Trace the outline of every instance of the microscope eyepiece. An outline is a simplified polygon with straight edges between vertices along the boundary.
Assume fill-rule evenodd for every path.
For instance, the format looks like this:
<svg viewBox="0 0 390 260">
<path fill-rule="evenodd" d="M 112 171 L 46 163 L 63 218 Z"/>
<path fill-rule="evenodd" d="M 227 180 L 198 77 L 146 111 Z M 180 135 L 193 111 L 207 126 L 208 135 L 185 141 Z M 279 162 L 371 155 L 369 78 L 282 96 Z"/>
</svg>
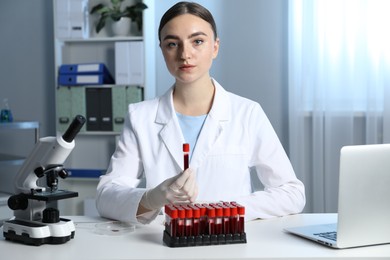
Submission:
<svg viewBox="0 0 390 260">
<path fill-rule="evenodd" d="M 85 117 L 84 117 L 81 115 L 77 115 L 72 122 L 68 128 L 65 132 L 62 137 L 64 141 L 68 142 L 68 143 L 72 142 L 80 130 L 83 126 L 86 121 Z"/>
</svg>

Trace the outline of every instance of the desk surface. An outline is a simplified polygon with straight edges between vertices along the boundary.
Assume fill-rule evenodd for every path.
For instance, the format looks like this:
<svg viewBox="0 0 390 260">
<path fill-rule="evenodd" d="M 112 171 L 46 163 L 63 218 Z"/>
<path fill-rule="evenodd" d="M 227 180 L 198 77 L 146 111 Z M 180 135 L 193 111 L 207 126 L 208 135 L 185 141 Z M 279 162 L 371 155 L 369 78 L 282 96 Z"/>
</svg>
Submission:
<svg viewBox="0 0 390 260">
<path fill-rule="evenodd" d="M 206 246 L 177 248 L 170 248 L 162 244 L 162 236 L 164 227 L 162 216 L 149 225 L 137 226 L 134 232 L 116 236 L 97 234 L 95 225 L 106 220 L 95 218 L 78 216 L 68 217 L 74 221 L 76 228 L 75 238 L 63 245 L 55 245 L 29 246 L 7 241 L 0 237 L 0 253 L 1 259 L 25 259 L 34 260 L 53 259 L 58 260 L 67 259 L 287 259 L 291 258 L 300 259 L 342 259 L 352 257 L 360 259 L 371 259 L 375 258 L 390 259 L 390 244 L 349 249 L 332 249 L 298 237 L 285 233 L 283 228 L 307 224 L 331 223 L 336 220 L 337 214 L 302 214 L 267 220 L 258 220 L 247 222 L 245 228 L 247 235 L 247 244 L 241 244 Z"/>
</svg>

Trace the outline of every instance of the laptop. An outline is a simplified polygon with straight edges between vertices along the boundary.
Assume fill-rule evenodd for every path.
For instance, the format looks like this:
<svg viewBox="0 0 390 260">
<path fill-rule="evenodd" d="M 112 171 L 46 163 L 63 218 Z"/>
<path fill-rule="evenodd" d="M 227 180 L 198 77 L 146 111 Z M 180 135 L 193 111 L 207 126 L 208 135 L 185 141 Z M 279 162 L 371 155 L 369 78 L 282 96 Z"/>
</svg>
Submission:
<svg viewBox="0 0 390 260">
<path fill-rule="evenodd" d="M 373 145 L 360 145 L 346 146 L 341 149 L 340 154 L 339 185 L 338 210 L 337 223 L 318 225 L 286 228 L 285 231 L 304 238 L 309 239 L 334 248 L 347 248 L 374 245 L 390 243 L 390 144 L 377 144 Z"/>
</svg>

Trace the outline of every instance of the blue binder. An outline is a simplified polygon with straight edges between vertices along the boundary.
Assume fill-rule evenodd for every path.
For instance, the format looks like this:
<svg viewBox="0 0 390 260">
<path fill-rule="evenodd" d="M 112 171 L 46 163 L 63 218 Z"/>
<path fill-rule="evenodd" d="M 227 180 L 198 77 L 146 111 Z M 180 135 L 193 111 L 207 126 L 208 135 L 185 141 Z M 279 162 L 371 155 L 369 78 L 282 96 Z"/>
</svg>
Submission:
<svg viewBox="0 0 390 260">
<path fill-rule="evenodd" d="M 59 74 L 109 74 L 109 72 L 104 63 L 81 63 L 79 64 L 64 64 L 59 67 Z"/>
<path fill-rule="evenodd" d="M 88 85 L 112 84 L 114 84 L 114 81 L 112 77 L 108 74 L 87 74 L 89 75 L 83 74 L 60 74 L 58 77 L 58 84 L 60 85 L 67 86 Z"/>
</svg>

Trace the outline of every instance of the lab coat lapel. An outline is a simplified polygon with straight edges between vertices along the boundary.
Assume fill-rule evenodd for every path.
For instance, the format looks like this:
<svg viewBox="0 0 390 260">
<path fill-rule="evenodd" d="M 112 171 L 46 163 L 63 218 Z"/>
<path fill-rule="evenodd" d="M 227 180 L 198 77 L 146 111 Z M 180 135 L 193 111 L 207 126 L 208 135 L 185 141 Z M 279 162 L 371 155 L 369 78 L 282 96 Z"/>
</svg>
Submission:
<svg viewBox="0 0 390 260">
<path fill-rule="evenodd" d="M 161 138 L 168 150 L 172 157 L 173 157 L 180 168 L 183 169 L 183 155 L 182 146 L 185 141 L 174 111 L 173 105 L 172 96 L 173 87 L 165 93 L 160 99 L 158 110 L 157 109 L 156 123 L 164 125 L 162 129 L 159 134 Z"/>
<path fill-rule="evenodd" d="M 206 156 L 207 156 L 222 133 L 223 132 L 225 123 L 230 119 L 230 101 L 226 91 L 219 85 L 219 83 L 213 80 L 215 87 L 215 94 L 212 107 L 207 117 L 197 141 L 190 165 L 195 168 L 198 168 L 202 163 Z"/>
</svg>

